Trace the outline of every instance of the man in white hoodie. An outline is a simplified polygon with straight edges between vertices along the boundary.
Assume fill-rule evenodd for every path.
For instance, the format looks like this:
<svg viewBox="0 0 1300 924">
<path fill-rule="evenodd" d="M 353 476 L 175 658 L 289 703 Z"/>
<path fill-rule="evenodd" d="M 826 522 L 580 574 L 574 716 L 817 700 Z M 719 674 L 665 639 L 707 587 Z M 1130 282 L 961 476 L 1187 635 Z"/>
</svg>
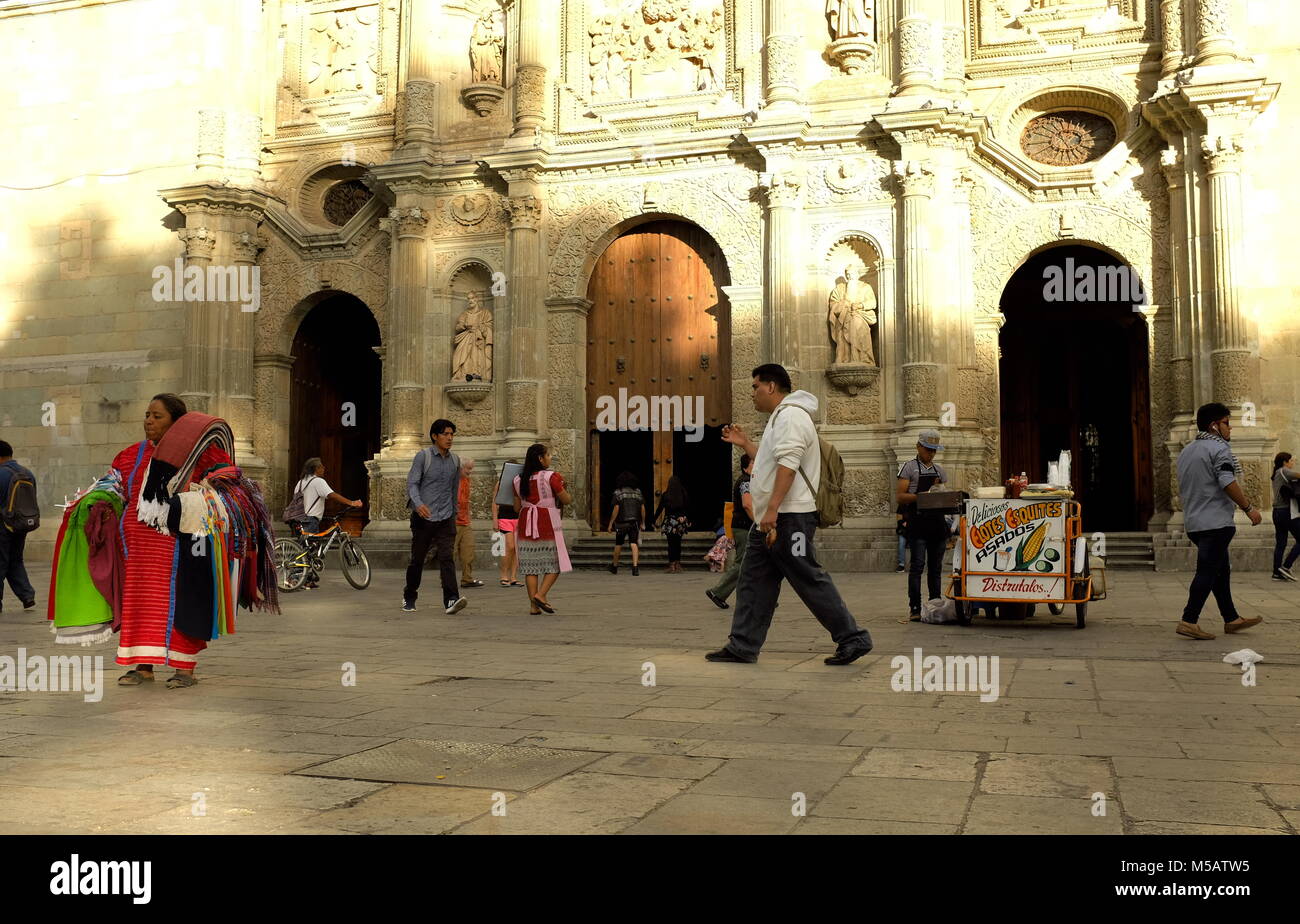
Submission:
<svg viewBox="0 0 1300 924">
<path fill-rule="evenodd" d="M 816 490 L 820 480 L 820 450 L 813 418 L 819 403 L 809 391 L 794 391 L 786 369 L 771 362 L 753 369 L 753 399 L 756 410 L 771 414 L 760 445 L 756 445 L 739 426 L 724 427 L 722 439 L 739 446 L 754 459 L 750 488 L 754 520 L 739 581 L 738 596 L 728 645 L 705 656 L 710 661 L 749 663 L 756 661 L 770 626 L 784 578 L 836 642 L 837 652 L 824 660 L 828 664 L 845 666 L 873 649 L 868 631 L 858 627 L 830 577 L 815 559 L 813 539 L 816 528 Z"/>
</svg>

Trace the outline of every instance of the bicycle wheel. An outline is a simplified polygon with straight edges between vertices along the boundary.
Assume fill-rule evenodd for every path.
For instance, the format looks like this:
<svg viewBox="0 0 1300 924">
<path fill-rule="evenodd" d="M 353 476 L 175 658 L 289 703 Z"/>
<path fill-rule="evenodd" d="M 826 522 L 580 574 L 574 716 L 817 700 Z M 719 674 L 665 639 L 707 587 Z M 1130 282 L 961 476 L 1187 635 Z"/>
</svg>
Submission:
<svg viewBox="0 0 1300 924">
<path fill-rule="evenodd" d="M 301 588 L 307 579 L 309 567 L 306 558 L 306 551 L 300 543 L 293 539 L 283 538 L 276 540 L 273 550 L 273 558 L 277 572 L 277 588 L 283 592 L 292 592 Z"/>
<path fill-rule="evenodd" d="M 340 567 L 347 582 L 356 589 L 366 589 L 370 583 L 371 573 L 369 562 L 364 551 L 359 544 L 349 538 L 344 538 L 340 546 L 339 553 Z"/>
</svg>

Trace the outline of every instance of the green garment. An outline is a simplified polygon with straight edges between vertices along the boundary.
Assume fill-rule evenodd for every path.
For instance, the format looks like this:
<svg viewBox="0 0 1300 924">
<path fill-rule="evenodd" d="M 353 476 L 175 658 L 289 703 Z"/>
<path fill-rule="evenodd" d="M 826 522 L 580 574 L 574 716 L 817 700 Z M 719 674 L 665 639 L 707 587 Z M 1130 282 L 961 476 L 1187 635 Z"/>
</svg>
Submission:
<svg viewBox="0 0 1300 924">
<path fill-rule="evenodd" d="M 120 517 L 123 505 L 121 498 L 113 491 L 97 490 L 86 493 L 67 514 L 68 519 L 61 544 L 56 553 L 57 570 L 55 578 L 55 617 L 53 621 L 56 628 L 96 625 L 111 622 L 113 618 L 112 608 L 94 584 L 89 571 L 89 546 L 84 527 L 92 507 L 99 501 L 109 501 Z"/>
</svg>

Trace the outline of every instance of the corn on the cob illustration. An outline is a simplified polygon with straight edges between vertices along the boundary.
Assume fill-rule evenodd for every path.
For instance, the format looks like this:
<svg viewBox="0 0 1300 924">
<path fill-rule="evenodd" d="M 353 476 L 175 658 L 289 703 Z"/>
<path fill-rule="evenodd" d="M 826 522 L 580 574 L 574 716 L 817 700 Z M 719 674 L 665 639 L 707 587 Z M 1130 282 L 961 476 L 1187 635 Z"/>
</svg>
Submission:
<svg viewBox="0 0 1300 924">
<path fill-rule="evenodd" d="M 1037 558 L 1043 549 L 1046 537 L 1047 521 L 1043 521 L 1019 545 L 1016 552 L 1016 571 L 1023 570 Z"/>
</svg>

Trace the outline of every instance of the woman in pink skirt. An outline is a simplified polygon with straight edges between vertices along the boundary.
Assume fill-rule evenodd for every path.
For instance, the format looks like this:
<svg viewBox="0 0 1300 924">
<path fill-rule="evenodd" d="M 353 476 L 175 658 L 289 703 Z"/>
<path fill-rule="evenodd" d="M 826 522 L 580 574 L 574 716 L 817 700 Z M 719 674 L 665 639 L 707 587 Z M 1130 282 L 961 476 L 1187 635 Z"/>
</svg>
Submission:
<svg viewBox="0 0 1300 924">
<path fill-rule="evenodd" d="M 555 612 L 548 600 L 548 593 L 560 574 L 572 570 L 562 531 L 560 506 L 571 503 L 572 499 L 560 474 L 549 470 L 550 452 L 544 444 L 536 443 L 528 449 L 522 474 L 514 478 L 515 506 L 520 518 L 516 536 L 516 544 L 519 572 L 525 579 L 532 615 Z"/>
</svg>

